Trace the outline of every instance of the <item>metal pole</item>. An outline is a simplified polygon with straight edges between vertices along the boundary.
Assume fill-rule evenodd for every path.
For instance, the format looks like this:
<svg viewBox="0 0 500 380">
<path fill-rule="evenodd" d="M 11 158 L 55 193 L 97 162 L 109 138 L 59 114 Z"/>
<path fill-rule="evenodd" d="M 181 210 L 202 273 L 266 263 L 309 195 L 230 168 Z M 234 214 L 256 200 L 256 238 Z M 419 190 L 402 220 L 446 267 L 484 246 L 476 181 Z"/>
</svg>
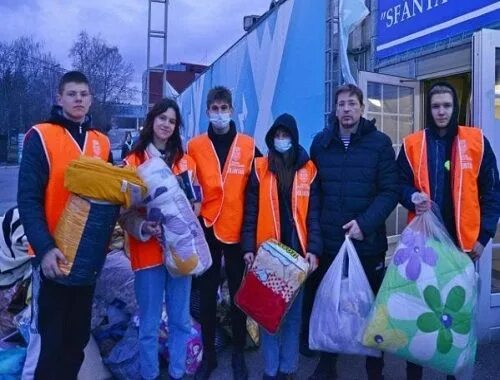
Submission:
<svg viewBox="0 0 500 380">
<path fill-rule="evenodd" d="M 145 107 L 146 105 L 146 113 L 149 109 L 150 95 L 150 50 L 150 41 L 151 19 L 151 1 L 149 1 L 148 12 L 148 20 L 147 41 L 147 60 L 146 81 L 146 93 L 145 97 L 146 101 Z"/>
<path fill-rule="evenodd" d="M 167 83 L 167 51 L 168 29 L 168 14 L 169 0 L 165 0 L 165 5 L 164 26 L 164 42 L 163 63 L 163 70 L 164 68 L 163 77 L 163 97 L 166 97 L 168 92 L 167 89 L 168 84 Z"/>
<path fill-rule="evenodd" d="M 337 24 L 337 39 L 336 37 L 337 45 L 337 86 L 341 86 L 343 83 L 343 79 L 341 67 L 340 51 L 341 47 L 340 36 L 340 8 L 341 4 L 340 4 L 342 0 L 337 0 L 337 6 L 335 12 L 335 17 Z"/>
</svg>

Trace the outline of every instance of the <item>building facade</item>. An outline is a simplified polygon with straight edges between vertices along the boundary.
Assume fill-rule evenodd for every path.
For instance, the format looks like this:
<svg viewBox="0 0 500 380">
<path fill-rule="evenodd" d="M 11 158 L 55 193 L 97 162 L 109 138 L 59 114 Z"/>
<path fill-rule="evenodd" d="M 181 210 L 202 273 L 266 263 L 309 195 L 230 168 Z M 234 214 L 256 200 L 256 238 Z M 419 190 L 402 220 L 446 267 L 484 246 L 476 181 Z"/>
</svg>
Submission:
<svg viewBox="0 0 500 380">
<path fill-rule="evenodd" d="M 447 81 L 457 89 L 459 100 L 459 122 L 463 125 L 472 125 L 481 128 L 491 143 L 500 167 L 500 2 L 493 0 L 460 1 L 456 0 L 366 0 L 371 13 L 351 37 L 348 51 L 350 66 L 367 98 L 365 116 L 377 119 L 377 126 L 391 137 L 396 151 L 400 148 L 403 138 L 408 134 L 424 127 L 425 95 L 432 84 L 439 81 Z M 480 291 L 478 321 L 479 340 L 483 342 L 500 341 L 500 227 L 493 243 L 486 247 L 484 257 L 479 261 Z M 399 205 L 387 222 L 389 238 L 395 240 L 406 223 L 406 211 Z M 333 62 L 326 77 L 335 76 L 337 68 Z M 325 47 L 326 52 L 335 48 L 335 35 L 331 39 L 333 43 Z M 329 0 L 330 9 L 334 10 L 340 0 Z M 331 99 L 325 99 L 326 104 L 331 103 Z"/>
</svg>

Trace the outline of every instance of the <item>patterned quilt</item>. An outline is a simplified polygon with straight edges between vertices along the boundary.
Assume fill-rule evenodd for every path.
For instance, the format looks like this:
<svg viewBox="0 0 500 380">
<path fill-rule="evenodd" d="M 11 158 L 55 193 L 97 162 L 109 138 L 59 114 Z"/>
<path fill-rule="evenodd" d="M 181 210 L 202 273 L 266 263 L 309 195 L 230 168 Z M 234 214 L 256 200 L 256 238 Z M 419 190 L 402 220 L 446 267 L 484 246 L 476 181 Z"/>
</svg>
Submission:
<svg viewBox="0 0 500 380">
<path fill-rule="evenodd" d="M 235 297 L 236 304 L 249 316 L 270 333 L 273 334 L 277 332 L 281 323 L 307 276 L 309 267 L 305 259 L 292 249 L 275 240 L 268 240 L 261 245 L 254 261 L 244 277 L 242 284 Z"/>
<path fill-rule="evenodd" d="M 363 341 L 365 345 L 391 352 L 408 360 L 450 374 L 458 375 L 474 364 L 477 341 L 474 329 L 474 313 L 477 295 L 475 269 L 473 263 L 466 254 L 460 251 L 442 234 L 432 234 L 432 228 L 418 228 L 418 218 L 415 218 L 416 224 L 411 224 L 404 230 L 379 292 L 376 298 L 370 321 L 365 331 Z"/>
</svg>

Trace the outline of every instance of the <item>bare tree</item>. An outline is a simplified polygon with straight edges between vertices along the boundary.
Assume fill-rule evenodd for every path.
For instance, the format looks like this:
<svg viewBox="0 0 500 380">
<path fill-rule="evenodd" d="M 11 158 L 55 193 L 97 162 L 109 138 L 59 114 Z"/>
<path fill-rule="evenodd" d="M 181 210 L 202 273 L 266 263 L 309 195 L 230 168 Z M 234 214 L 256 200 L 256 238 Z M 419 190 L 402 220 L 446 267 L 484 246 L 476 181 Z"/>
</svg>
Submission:
<svg viewBox="0 0 500 380">
<path fill-rule="evenodd" d="M 126 102 L 131 100 L 135 89 L 131 85 L 134 71 L 132 65 L 124 61 L 117 46 L 109 46 L 106 41 L 99 37 L 94 36 L 90 37 L 87 32 L 82 31 L 73 45 L 69 54 L 74 68 L 83 72 L 88 76 L 92 89 L 94 103 L 92 112 L 94 119 L 94 123 L 101 127 L 105 127 L 109 126 L 111 118 L 111 105 L 115 103 Z"/>
<path fill-rule="evenodd" d="M 45 52 L 41 43 L 34 41 L 32 37 L 21 37 L 11 43 L 0 43 L 0 133 L 11 131 L 24 132 L 32 125 L 46 118 L 53 102 L 57 87 L 57 81 L 63 70 L 50 53 Z"/>
</svg>

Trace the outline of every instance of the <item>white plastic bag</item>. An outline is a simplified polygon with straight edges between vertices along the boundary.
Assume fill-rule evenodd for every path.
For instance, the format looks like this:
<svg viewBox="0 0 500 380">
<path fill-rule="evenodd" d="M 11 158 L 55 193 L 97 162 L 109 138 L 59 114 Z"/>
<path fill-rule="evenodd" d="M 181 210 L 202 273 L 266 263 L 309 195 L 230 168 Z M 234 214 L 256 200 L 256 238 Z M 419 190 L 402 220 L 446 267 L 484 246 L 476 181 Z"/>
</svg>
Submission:
<svg viewBox="0 0 500 380">
<path fill-rule="evenodd" d="M 381 356 L 380 351 L 372 348 L 368 348 L 359 343 L 374 299 L 373 293 L 355 249 L 349 237 L 347 235 L 345 241 L 341 247 L 338 254 L 325 275 L 319 287 L 315 298 L 310 321 L 309 344 L 310 349 L 336 353 L 343 353 L 374 356 Z M 343 273 L 344 264 L 348 258 L 347 276 Z"/>
</svg>

